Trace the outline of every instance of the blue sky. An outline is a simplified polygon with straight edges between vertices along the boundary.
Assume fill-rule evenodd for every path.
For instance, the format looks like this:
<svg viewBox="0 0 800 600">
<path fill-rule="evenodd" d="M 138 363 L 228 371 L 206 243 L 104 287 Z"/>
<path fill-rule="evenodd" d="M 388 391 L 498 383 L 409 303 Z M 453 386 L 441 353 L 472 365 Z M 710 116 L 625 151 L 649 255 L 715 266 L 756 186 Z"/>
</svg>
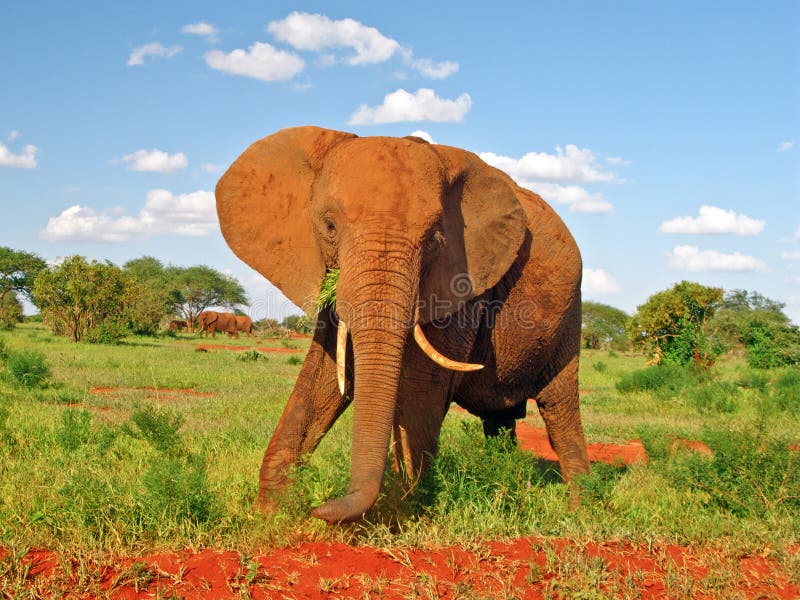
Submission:
<svg viewBox="0 0 800 600">
<path fill-rule="evenodd" d="M 798 2 L 506 2 L 500 3 L 426 2 L 396 4 L 341 2 L 0 3 L 0 165 L 0 244 L 37 252 L 49 260 L 74 253 L 118 263 L 147 254 L 176 265 L 206 264 L 235 275 L 249 290 L 254 316 L 280 316 L 296 311 L 225 246 L 215 221 L 212 192 L 221 173 L 251 142 L 284 127 L 311 124 L 367 135 L 405 135 L 421 131 L 436 142 L 470 149 L 544 196 L 565 220 L 580 245 L 584 262 L 584 297 L 632 311 L 650 295 L 683 279 L 724 287 L 753 289 L 784 302 L 795 322 L 800 322 L 800 10 Z"/>
</svg>

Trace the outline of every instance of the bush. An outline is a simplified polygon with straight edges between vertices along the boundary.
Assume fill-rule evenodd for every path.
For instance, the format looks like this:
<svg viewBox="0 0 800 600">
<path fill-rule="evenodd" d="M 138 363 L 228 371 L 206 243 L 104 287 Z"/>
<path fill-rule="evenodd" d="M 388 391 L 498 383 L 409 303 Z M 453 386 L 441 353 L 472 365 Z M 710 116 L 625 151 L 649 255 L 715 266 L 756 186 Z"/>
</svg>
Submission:
<svg viewBox="0 0 800 600">
<path fill-rule="evenodd" d="M 303 359 L 298 356 L 291 356 L 287 359 L 286 363 L 290 365 L 299 365 L 303 363 Z"/>
<path fill-rule="evenodd" d="M 711 458 L 693 453 L 687 453 L 672 464 L 669 470 L 671 478 L 682 488 L 691 488 L 703 492 L 707 505 L 731 512 L 740 517 L 755 516 L 763 517 L 783 507 L 795 510 L 800 509 L 800 453 L 790 451 L 785 440 L 768 439 L 763 429 L 753 432 L 719 431 L 708 432 L 702 437 L 714 453 Z"/>
<path fill-rule="evenodd" d="M 794 415 L 800 413 L 800 370 L 795 369 L 782 373 L 775 382 L 772 391 L 772 398 L 777 408 L 783 411 L 787 411 Z"/>
<path fill-rule="evenodd" d="M 159 526 L 167 519 L 173 519 L 179 522 L 188 521 L 194 523 L 208 522 L 212 518 L 215 499 L 209 488 L 205 469 L 203 465 L 167 457 L 160 457 L 154 460 L 142 480 L 144 491 L 142 498 L 142 503 L 145 515 L 152 524 Z"/>
<path fill-rule="evenodd" d="M 670 395 L 674 395 L 680 392 L 693 380 L 698 380 L 698 374 L 688 368 L 673 364 L 663 364 L 630 372 L 622 376 L 616 384 L 616 389 L 623 393 L 639 392 L 643 391 L 658 392 Z"/>
<path fill-rule="evenodd" d="M 21 350 L 23 351 L 14 352 L 9 355 L 7 361 L 7 369 L 17 383 L 23 387 L 28 388 L 42 387 L 51 374 L 49 369 L 46 364 L 43 354 L 37 351 L 31 350 Z"/>
<path fill-rule="evenodd" d="M 695 405 L 699 413 L 703 414 L 716 413 L 732 413 L 738 408 L 737 397 L 737 390 L 735 386 L 728 382 L 714 382 L 694 387 L 692 393 Z"/>
<path fill-rule="evenodd" d="M 0 339 L 0 363 L 5 363 L 7 360 L 9 356 L 9 352 L 5 344 L 4 340 Z"/>
<path fill-rule="evenodd" d="M 88 442 L 91 436 L 91 427 L 92 417 L 89 411 L 68 409 L 61 413 L 61 425 L 56 434 L 56 439 L 60 446 L 68 451 L 73 451 L 77 449 Z"/>
<path fill-rule="evenodd" d="M 236 356 L 237 360 L 244 362 L 252 362 L 262 360 L 266 361 L 268 356 L 254 349 L 247 351 L 241 353 Z"/>
<path fill-rule="evenodd" d="M 112 345 L 119 344 L 124 337 L 129 333 L 128 329 L 121 323 L 116 321 L 109 321 L 99 324 L 88 331 L 84 337 L 84 340 L 90 343 Z"/>
<path fill-rule="evenodd" d="M 598 361 L 593 364 L 592 367 L 595 371 L 601 373 L 607 371 L 607 365 L 603 362 L 602 361 Z"/>
<path fill-rule="evenodd" d="M 127 425 L 123 426 L 126 433 L 138 439 L 144 439 L 158 451 L 171 456 L 178 456 L 183 449 L 179 431 L 184 419 L 178 414 L 174 414 L 149 405 L 132 412 L 131 419 L 139 431 L 134 430 Z"/>
</svg>

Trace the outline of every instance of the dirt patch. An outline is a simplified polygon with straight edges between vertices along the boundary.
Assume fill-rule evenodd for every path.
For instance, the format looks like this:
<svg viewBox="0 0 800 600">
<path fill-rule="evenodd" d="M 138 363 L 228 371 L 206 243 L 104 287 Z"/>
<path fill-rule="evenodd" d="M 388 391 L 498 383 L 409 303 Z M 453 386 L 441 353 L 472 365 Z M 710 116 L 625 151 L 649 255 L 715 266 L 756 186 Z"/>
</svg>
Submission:
<svg viewBox="0 0 800 600">
<path fill-rule="evenodd" d="M 255 350 L 264 353 L 299 353 L 306 352 L 306 349 L 301 348 L 269 347 L 257 347 L 226 345 L 198 345 L 196 349 L 200 351 L 218 350 L 237 351 L 242 351 Z"/>
<path fill-rule="evenodd" d="M 545 594 L 571 598 L 583 591 L 599 591 L 610 597 L 667 598 L 681 596 L 700 598 L 731 596 L 746 598 L 797 598 L 800 592 L 778 561 L 760 556 L 730 557 L 713 550 L 668 545 L 649 549 L 618 542 L 580 544 L 573 541 L 525 538 L 504 542 L 488 542 L 426 550 L 354 547 L 339 543 L 308 542 L 295 547 L 270 550 L 255 557 L 244 557 L 235 552 L 210 549 L 82 562 L 79 570 L 72 559 L 41 550 L 30 551 L 15 565 L 20 574 L 30 567 L 20 586 L 42 597 L 62 597 L 68 590 L 77 597 L 106 596 L 123 599 L 162 597 L 203 598 L 354 598 L 377 597 L 389 599 L 420 597 L 430 598 L 497 597 L 543 598 Z M 83 583 L 76 581 L 80 571 Z"/>
<path fill-rule="evenodd" d="M 97 395 L 108 396 L 135 393 L 145 393 L 149 399 L 153 397 L 162 399 L 177 398 L 183 396 L 210 397 L 218 395 L 213 392 L 203 392 L 190 388 L 140 387 L 92 387 L 89 392 Z"/>
<path fill-rule="evenodd" d="M 647 456 L 642 443 L 638 440 L 632 440 L 625 444 L 596 443 L 587 445 L 589 460 L 593 462 L 616 463 L 630 464 L 636 462 L 647 462 Z M 532 427 L 521 421 L 516 425 L 516 433 L 521 449 L 530 451 L 537 456 L 544 459 L 554 461 L 558 460 L 556 453 L 552 449 L 545 429 Z"/>
<path fill-rule="evenodd" d="M 673 454 L 683 451 L 689 451 L 708 456 L 713 456 L 713 451 L 704 443 L 700 441 L 690 440 L 679 438 L 674 438 L 670 444 L 670 453 Z"/>
</svg>

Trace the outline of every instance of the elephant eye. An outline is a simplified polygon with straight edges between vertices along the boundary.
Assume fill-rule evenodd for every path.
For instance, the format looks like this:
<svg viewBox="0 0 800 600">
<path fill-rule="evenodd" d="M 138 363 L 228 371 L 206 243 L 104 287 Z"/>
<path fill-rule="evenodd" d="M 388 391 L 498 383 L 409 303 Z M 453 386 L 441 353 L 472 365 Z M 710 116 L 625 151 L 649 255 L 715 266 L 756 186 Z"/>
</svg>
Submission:
<svg viewBox="0 0 800 600">
<path fill-rule="evenodd" d="M 328 216 L 323 219 L 325 227 L 325 230 L 329 238 L 335 237 L 336 233 L 336 228 L 334 223 Z"/>
</svg>

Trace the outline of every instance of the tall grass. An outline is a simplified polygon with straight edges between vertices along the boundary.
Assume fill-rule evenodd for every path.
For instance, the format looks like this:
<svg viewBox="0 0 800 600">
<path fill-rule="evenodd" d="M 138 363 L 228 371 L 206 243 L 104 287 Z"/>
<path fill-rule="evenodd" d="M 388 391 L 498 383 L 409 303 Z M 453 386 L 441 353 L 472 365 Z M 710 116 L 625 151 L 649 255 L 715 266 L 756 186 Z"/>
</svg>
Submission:
<svg viewBox="0 0 800 600">
<path fill-rule="evenodd" d="M 54 337 L 38 326 L 24 325 L 13 332 L 0 334 L 0 347 L 7 357 L 38 351 L 51 372 L 44 387 L 22 387 L 10 374 L 0 380 L 0 545 L 58 547 L 121 552 L 163 547 L 233 546 L 247 551 L 308 537 L 387 545 L 429 545 L 499 536 L 538 535 L 598 539 L 621 538 L 644 543 L 656 540 L 778 547 L 800 536 L 797 453 L 787 447 L 800 441 L 797 370 L 769 370 L 765 379 L 738 363 L 722 364 L 713 374 L 649 369 L 641 375 L 641 358 L 590 351 L 582 359 L 583 419 L 589 441 L 623 442 L 638 436 L 647 447 L 649 462 L 627 467 L 596 465 L 583 481 L 582 507 L 571 513 L 567 508 L 567 492 L 556 465 L 519 450 L 507 439 L 484 440 L 478 419 L 452 410 L 443 425 L 439 454 L 422 480 L 409 493 L 400 477 L 388 468 L 380 499 L 363 524 L 331 528 L 309 517 L 310 508 L 348 488 L 352 412 L 347 410 L 305 465 L 294 473 L 295 482 L 270 516 L 253 513 L 260 461 L 300 369 L 283 357 L 264 360 L 226 351 L 196 352 L 197 338 L 128 338 L 117 346 L 78 345 Z M 712 458 L 685 451 L 672 442 L 679 438 L 702 440 L 715 452 Z M 162 388 L 189 388 L 205 395 L 158 391 Z M 240 344 L 260 347 L 270 342 L 243 339 Z M 116 392 L 92 392 L 92 388 L 124 387 Z M 530 412 L 528 424 L 541 427 L 538 417 Z"/>
</svg>

